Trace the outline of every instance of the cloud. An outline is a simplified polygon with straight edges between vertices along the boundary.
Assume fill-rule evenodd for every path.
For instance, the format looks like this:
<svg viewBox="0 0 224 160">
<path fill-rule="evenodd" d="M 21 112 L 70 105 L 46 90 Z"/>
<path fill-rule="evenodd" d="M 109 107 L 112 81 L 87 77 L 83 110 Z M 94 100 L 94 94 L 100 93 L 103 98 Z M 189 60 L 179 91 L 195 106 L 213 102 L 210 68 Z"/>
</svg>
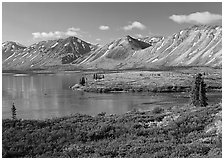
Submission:
<svg viewBox="0 0 224 160">
<path fill-rule="evenodd" d="M 141 38 L 144 36 L 140 34 L 136 34 L 136 37 Z"/>
<path fill-rule="evenodd" d="M 208 24 L 220 21 L 222 20 L 222 16 L 218 14 L 213 14 L 209 12 L 195 12 L 197 13 L 193 13 L 188 15 L 173 15 L 169 17 L 169 18 L 175 22 L 179 23 L 179 24 L 183 23 L 200 24 Z"/>
<path fill-rule="evenodd" d="M 99 25 L 99 29 L 102 30 L 109 30 L 111 28 L 108 26 L 101 25 L 100 27 Z"/>
<path fill-rule="evenodd" d="M 70 36 L 82 36 L 81 34 L 81 30 L 82 29 L 78 28 L 70 27 L 72 28 L 68 28 L 65 32 L 59 31 L 55 31 L 53 32 L 51 31 L 47 33 L 45 32 L 38 32 L 32 33 L 34 39 L 49 39 L 58 38 Z"/>
<path fill-rule="evenodd" d="M 132 22 L 130 25 L 128 25 L 123 27 L 123 28 L 125 31 L 132 30 L 134 28 L 138 29 L 143 30 L 147 27 L 141 23 L 137 21 Z"/>
<path fill-rule="evenodd" d="M 97 38 L 96 41 L 101 41 L 101 39 L 99 38 Z"/>
<path fill-rule="evenodd" d="M 80 30 L 82 29 L 78 28 L 70 27 L 72 28 L 68 28 L 67 30 L 72 31 L 82 31 Z"/>
<path fill-rule="evenodd" d="M 34 39 L 36 39 L 40 37 L 41 35 L 41 33 L 39 32 L 34 32 L 36 33 L 32 33 Z"/>
</svg>

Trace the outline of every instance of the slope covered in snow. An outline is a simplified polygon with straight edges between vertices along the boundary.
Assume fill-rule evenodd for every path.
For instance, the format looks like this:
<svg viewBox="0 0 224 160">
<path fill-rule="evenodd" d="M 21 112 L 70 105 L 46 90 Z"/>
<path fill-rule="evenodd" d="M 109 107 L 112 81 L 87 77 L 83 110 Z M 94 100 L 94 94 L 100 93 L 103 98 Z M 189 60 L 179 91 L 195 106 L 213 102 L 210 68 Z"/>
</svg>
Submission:
<svg viewBox="0 0 224 160">
<path fill-rule="evenodd" d="M 76 37 L 69 37 L 65 39 L 52 40 L 44 41 L 39 42 L 27 47 L 22 50 L 20 50 L 9 57 L 7 59 L 3 60 L 3 69 L 19 69 L 36 68 L 40 68 L 43 66 L 52 66 L 57 65 L 68 64 L 74 61 L 74 60 L 95 49 L 95 46 L 80 39 Z"/>
<path fill-rule="evenodd" d="M 112 70 L 115 66 L 113 65 L 117 62 L 121 62 L 126 61 L 129 56 L 132 55 L 141 50 L 147 48 L 151 46 L 151 44 L 137 39 L 135 39 L 129 36 L 127 36 L 116 40 L 104 46 L 99 48 L 93 52 L 90 53 L 84 57 L 81 58 L 76 61 L 73 62 L 73 64 L 78 64 L 78 65 L 83 67 L 84 68 L 98 68 L 98 66 L 106 66 L 100 68 L 108 69 L 112 68 Z M 111 60 L 111 64 L 110 62 Z"/>
<path fill-rule="evenodd" d="M 71 37 L 63 39 L 44 41 L 34 44 L 26 48 L 21 48 L 15 51 L 11 49 L 5 49 L 7 48 L 5 43 L 3 43 L 3 51 L 10 50 L 10 54 L 2 54 L 8 55 L 3 60 L 3 69 L 21 69 L 38 68 L 50 66 L 57 66 L 62 67 L 67 66 L 64 64 L 69 64 L 76 67 L 87 69 L 110 69 L 149 68 L 172 66 L 198 66 L 221 67 L 222 63 L 222 26 L 216 26 L 196 25 L 185 29 L 184 29 L 168 37 L 157 36 L 141 38 L 136 39 L 130 36 L 126 36 L 113 41 L 103 46 L 93 45 L 75 37 Z"/>
<path fill-rule="evenodd" d="M 2 60 L 4 60 L 13 55 L 15 52 L 25 49 L 26 47 L 18 43 L 10 41 L 5 41 L 7 42 L 2 43 Z"/>
<path fill-rule="evenodd" d="M 168 37 L 153 37 L 142 39 L 141 42 L 145 41 L 149 46 L 143 48 L 139 47 L 136 49 L 132 47 L 126 47 L 132 45 L 128 44 L 129 41 L 122 39 L 113 42 L 99 49 L 88 57 L 79 62 L 79 65 L 89 68 L 117 69 L 138 68 L 144 67 L 148 68 L 152 67 L 169 66 L 200 66 L 221 67 L 222 57 L 222 26 L 193 26 L 183 30 Z"/>
</svg>

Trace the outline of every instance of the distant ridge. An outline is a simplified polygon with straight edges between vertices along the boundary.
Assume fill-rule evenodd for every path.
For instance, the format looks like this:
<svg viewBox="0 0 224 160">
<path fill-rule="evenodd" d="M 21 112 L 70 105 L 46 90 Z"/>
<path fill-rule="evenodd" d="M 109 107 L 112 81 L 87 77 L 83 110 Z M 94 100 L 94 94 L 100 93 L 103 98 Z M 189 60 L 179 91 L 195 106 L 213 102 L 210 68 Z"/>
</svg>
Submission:
<svg viewBox="0 0 224 160">
<path fill-rule="evenodd" d="M 106 45 L 99 49 L 93 54 L 90 55 L 91 58 L 83 59 L 83 61 L 78 61 L 83 67 L 86 66 L 89 68 L 117 69 L 136 68 L 146 67 L 147 68 L 153 67 L 168 66 L 200 66 L 221 67 L 222 61 L 222 26 L 196 26 L 196 25 L 189 28 L 183 30 L 168 37 L 150 37 L 141 39 L 151 45 L 147 48 L 136 50 L 127 46 L 131 44 L 120 40 L 118 44 L 116 41 Z M 119 47 L 121 45 L 126 46 L 127 50 L 119 56 L 123 58 L 115 58 L 107 55 L 113 55 L 121 52 L 123 48 Z"/>
<path fill-rule="evenodd" d="M 139 68 L 143 67 L 145 68 L 167 66 L 199 66 L 222 67 L 222 26 L 194 25 L 178 32 L 168 37 L 157 36 L 141 38 L 134 38 L 128 35 L 113 41 L 103 46 L 95 45 L 86 42 L 76 37 L 70 37 L 63 39 L 44 41 L 26 47 L 16 44 L 19 46 L 14 45 L 14 50 L 10 49 L 10 45 L 5 45 L 8 43 L 2 43 L 3 53 L 3 69 L 16 69 L 39 68 L 45 66 L 64 66 L 66 63 L 79 68 L 90 69 L 116 69 Z M 14 42 L 10 42 L 11 45 Z"/>
<path fill-rule="evenodd" d="M 39 67 L 44 66 L 59 65 L 68 64 L 87 53 L 93 50 L 97 47 L 80 39 L 76 37 L 67 37 L 69 38 L 62 39 L 43 41 L 33 44 L 25 48 L 23 48 L 17 51 L 12 55 L 6 59 L 3 60 L 3 69 L 18 69 L 37 68 L 41 68 Z M 5 46 L 3 46 L 3 50 L 5 50 Z M 6 53 L 2 53 L 3 55 Z"/>
<path fill-rule="evenodd" d="M 25 48 L 26 48 L 26 47 L 16 42 L 9 41 L 5 41 L 7 42 L 2 43 L 2 59 L 3 61 L 9 57 L 16 52 L 21 50 Z"/>
</svg>

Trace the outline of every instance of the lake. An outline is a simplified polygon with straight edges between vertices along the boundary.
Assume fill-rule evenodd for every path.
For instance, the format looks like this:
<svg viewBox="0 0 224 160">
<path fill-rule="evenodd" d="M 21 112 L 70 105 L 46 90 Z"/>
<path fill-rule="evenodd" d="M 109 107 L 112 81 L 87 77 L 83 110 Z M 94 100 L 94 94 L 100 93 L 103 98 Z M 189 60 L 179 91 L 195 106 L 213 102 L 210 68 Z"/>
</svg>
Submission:
<svg viewBox="0 0 224 160">
<path fill-rule="evenodd" d="M 30 119 L 45 119 L 55 117 L 59 117 L 77 113 L 82 113 L 91 115 L 95 115 L 101 112 L 105 112 L 108 114 L 120 114 L 125 113 L 135 108 L 142 110 L 146 110 L 151 109 L 156 106 L 164 106 L 164 103 L 167 107 L 171 106 L 186 105 L 189 101 L 188 93 L 108 93 L 104 94 L 100 93 L 89 93 L 81 91 L 74 91 L 69 88 L 78 82 L 83 73 L 75 72 L 62 72 L 54 74 L 25 74 L 3 73 L 2 78 L 2 118 L 11 118 L 11 107 L 14 102 L 17 109 L 17 118 Z M 221 101 L 221 92 L 215 92 L 211 93 L 207 93 L 209 104 L 217 103 Z"/>
</svg>

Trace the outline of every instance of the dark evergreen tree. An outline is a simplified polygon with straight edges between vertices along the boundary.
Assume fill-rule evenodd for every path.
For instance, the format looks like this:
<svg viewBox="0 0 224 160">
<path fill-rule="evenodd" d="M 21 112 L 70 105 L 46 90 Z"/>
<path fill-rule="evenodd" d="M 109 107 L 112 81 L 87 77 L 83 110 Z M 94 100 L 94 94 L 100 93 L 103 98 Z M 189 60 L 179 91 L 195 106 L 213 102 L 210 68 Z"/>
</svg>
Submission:
<svg viewBox="0 0 224 160">
<path fill-rule="evenodd" d="M 93 79 L 96 79 L 96 74 L 94 72 L 93 77 Z"/>
<path fill-rule="evenodd" d="M 202 78 L 199 88 L 199 103 L 201 107 L 206 107 L 208 105 L 207 100 L 208 100 L 206 94 L 206 84 L 204 83 L 204 79 Z"/>
<path fill-rule="evenodd" d="M 208 105 L 207 101 L 206 90 L 206 84 L 204 83 L 204 79 L 202 77 L 202 73 L 201 75 L 200 73 L 196 75 L 195 80 L 192 86 L 191 93 L 191 104 L 194 104 L 192 105 L 199 107 L 197 106 L 204 107 Z"/>
<path fill-rule="evenodd" d="M 83 76 L 80 80 L 80 84 L 83 86 L 84 86 L 86 82 L 85 83 L 85 78 Z"/>
<path fill-rule="evenodd" d="M 16 108 L 14 104 L 14 102 L 11 109 L 12 115 L 12 119 L 15 120 L 16 118 Z"/>
</svg>

